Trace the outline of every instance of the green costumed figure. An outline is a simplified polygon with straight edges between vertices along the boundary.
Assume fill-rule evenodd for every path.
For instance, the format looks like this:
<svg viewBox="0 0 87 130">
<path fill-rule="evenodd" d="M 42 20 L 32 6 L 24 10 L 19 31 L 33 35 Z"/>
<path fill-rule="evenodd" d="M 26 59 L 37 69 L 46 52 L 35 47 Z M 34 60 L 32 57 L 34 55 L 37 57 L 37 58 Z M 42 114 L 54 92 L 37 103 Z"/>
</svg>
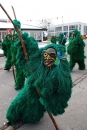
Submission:
<svg viewBox="0 0 87 130">
<path fill-rule="evenodd" d="M 69 44 L 67 48 L 67 51 L 70 56 L 70 70 L 72 71 L 76 63 L 79 65 L 79 70 L 84 70 L 85 68 L 85 54 L 84 53 L 85 43 L 82 38 L 80 33 L 76 28 L 72 33 L 71 37 L 69 39 Z"/>
<path fill-rule="evenodd" d="M 3 40 L 2 45 L 2 49 L 5 57 L 7 57 L 7 51 L 5 42 L 6 38 L 5 40 L 6 36 Z"/>
<path fill-rule="evenodd" d="M 64 45 L 65 45 L 67 39 L 66 38 L 63 33 L 60 33 L 58 37 L 58 43 Z"/>
<path fill-rule="evenodd" d="M 15 88 L 16 90 L 21 89 L 24 86 L 24 82 L 25 82 L 25 77 L 23 72 L 19 65 L 17 64 L 16 60 L 17 62 L 16 55 L 17 55 L 17 50 L 18 50 L 18 48 L 17 49 L 16 42 L 19 40 L 17 32 L 16 34 L 13 34 L 13 41 L 11 46 L 11 55 L 12 55 L 12 67 L 13 67 L 13 69 L 14 69 L 15 66 L 15 73 L 13 73 L 15 77 Z M 14 71 L 14 70 L 13 70 Z"/>
<path fill-rule="evenodd" d="M 11 53 L 10 49 L 12 42 L 12 35 L 11 34 L 7 34 L 2 44 L 2 48 L 4 52 L 4 54 L 6 57 L 6 62 L 4 68 L 4 70 L 8 70 L 11 69 L 12 64 L 11 63 Z"/>
<path fill-rule="evenodd" d="M 52 36 L 51 39 L 51 43 L 52 43 L 56 44 L 57 42 L 57 40 L 55 36 Z"/>
<path fill-rule="evenodd" d="M 69 65 L 67 59 L 66 60 L 65 48 L 64 46 L 57 44 L 49 44 L 46 46 L 42 48 L 40 48 L 39 49 L 38 44 L 36 41 L 33 37 L 27 35 L 27 33 L 22 34 L 22 35 L 29 59 L 27 63 L 24 55 L 20 40 L 17 44 L 19 47 L 18 46 L 17 59 L 17 63 L 21 66 L 27 77 L 26 82 L 24 86 L 19 92 L 10 105 L 7 111 L 6 117 L 9 122 L 11 122 L 11 124 L 15 124 L 19 121 L 21 121 L 24 123 L 36 123 L 40 121 L 40 120 L 44 115 L 45 111 L 47 111 L 52 115 L 56 116 L 64 113 L 65 112 L 65 108 L 68 107 L 68 102 L 71 96 L 72 90 L 72 79 L 70 73 Z"/>
</svg>

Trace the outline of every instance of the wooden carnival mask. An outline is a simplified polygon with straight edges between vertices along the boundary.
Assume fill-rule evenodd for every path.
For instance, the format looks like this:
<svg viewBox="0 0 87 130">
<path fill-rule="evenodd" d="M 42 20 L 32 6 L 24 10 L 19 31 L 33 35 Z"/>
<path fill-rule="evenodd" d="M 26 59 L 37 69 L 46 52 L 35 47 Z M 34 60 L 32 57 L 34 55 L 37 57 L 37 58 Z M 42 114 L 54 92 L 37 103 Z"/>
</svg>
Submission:
<svg viewBox="0 0 87 130">
<path fill-rule="evenodd" d="M 7 36 L 7 40 L 10 40 L 11 39 L 9 35 Z"/>
<path fill-rule="evenodd" d="M 18 37 L 17 35 L 13 35 L 13 41 L 15 41 L 19 38 Z"/>
<path fill-rule="evenodd" d="M 56 59 L 57 53 L 55 50 L 56 49 L 50 48 L 46 49 L 48 50 L 44 50 L 44 65 L 49 68 L 53 67 L 55 64 L 54 64 Z"/>
</svg>

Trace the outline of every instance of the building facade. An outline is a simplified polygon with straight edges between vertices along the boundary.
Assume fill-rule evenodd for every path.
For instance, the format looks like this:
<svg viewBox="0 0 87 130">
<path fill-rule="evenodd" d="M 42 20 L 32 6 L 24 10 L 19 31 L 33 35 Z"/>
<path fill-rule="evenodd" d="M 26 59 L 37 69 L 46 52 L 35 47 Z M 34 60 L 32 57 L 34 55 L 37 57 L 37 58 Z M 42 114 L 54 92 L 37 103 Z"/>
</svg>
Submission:
<svg viewBox="0 0 87 130">
<path fill-rule="evenodd" d="M 50 26 L 48 29 L 48 36 L 57 36 L 58 38 L 58 36 L 61 32 L 64 33 L 65 36 L 68 37 L 69 37 L 70 31 L 71 33 L 74 29 L 78 29 L 80 32 L 82 36 L 87 35 L 87 24 L 86 23 L 78 22 L 73 22 L 73 23 L 59 24 L 61 25 Z"/>
<path fill-rule="evenodd" d="M 45 32 L 47 32 L 47 29 L 45 28 L 41 28 L 33 26 L 29 26 L 28 24 L 21 24 L 21 31 L 24 32 L 29 32 L 27 33 L 31 36 L 35 36 L 34 37 L 38 42 L 42 42 L 43 41 L 44 33 Z M 14 29 L 12 23 L 10 21 L 6 20 L 0 20 L 0 41 L 4 41 L 3 40 L 6 35 L 6 34 L 10 33 L 13 34 Z"/>
</svg>

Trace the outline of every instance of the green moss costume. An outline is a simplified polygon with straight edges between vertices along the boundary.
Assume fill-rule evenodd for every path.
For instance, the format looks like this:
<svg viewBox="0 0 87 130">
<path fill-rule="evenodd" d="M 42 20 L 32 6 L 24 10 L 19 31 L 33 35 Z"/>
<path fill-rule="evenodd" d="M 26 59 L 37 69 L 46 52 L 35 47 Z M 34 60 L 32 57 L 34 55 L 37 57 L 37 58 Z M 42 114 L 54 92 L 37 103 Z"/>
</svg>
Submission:
<svg viewBox="0 0 87 130">
<path fill-rule="evenodd" d="M 52 36 L 51 39 L 51 43 L 52 43 L 56 44 L 57 40 L 55 36 Z"/>
<path fill-rule="evenodd" d="M 7 51 L 5 41 L 6 40 L 5 37 L 2 43 L 2 49 L 4 53 L 4 56 L 7 56 Z"/>
<path fill-rule="evenodd" d="M 76 63 L 79 65 L 79 70 L 84 70 L 85 68 L 85 57 L 84 52 L 85 44 L 81 36 L 79 31 L 76 29 L 72 32 L 72 34 L 69 40 L 69 44 L 67 48 L 67 51 L 70 56 L 70 70 L 72 71 Z"/>
<path fill-rule="evenodd" d="M 11 53 L 10 49 L 12 42 L 12 35 L 11 34 L 7 34 L 2 44 L 2 48 L 4 52 L 4 54 L 6 57 L 6 62 L 4 68 L 5 70 L 9 70 L 11 67 L 12 66 L 11 61 Z"/>
<path fill-rule="evenodd" d="M 25 78 L 24 74 L 22 70 L 19 65 L 18 65 L 16 61 L 17 61 L 17 58 L 16 58 L 18 47 L 17 49 L 16 42 L 19 40 L 18 35 L 19 34 L 13 34 L 13 41 L 11 47 L 11 51 L 12 61 L 12 65 L 15 66 L 15 88 L 16 90 L 20 89 L 24 86 Z"/>
<path fill-rule="evenodd" d="M 51 114 L 55 116 L 62 114 L 65 112 L 65 109 L 68 105 L 68 100 L 70 99 L 72 91 L 72 81 L 69 68 L 69 65 L 67 61 L 65 51 L 65 47 L 61 45 L 54 44 L 50 44 L 46 46 L 43 48 L 39 48 L 37 43 L 33 37 L 29 37 L 26 32 L 22 36 L 24 40 L 25 46 L 27 50 L 29 60 L 26 62 L 24 55 L 23 49 L 21 46 L 21 44 L 19 40 L 17 44 L 19 46 L 18 48 L 17 59 L 17 63 L 21 66 L 27 77 L 27 79 L 26 83 L 23 88 L 22 88 L 18 94 L 14 99 L 10 105 L 7 111 L 6 118 L 13 124 L 17 123 L 20 119 L 23 123 L 36 123 L 44 116 L 44 112 L 47 111 Z M 39 96 L 40 93 L 41 97 Z M 58 61 L 57 59 L 58 57 Z"/>
<path fill-rule="evenodd" d="M 63 33 L 60 33 L 58 37 L 58 43 L 64 45 L 65 45 L 66 41 L 66 38 Z"/>
</svg>

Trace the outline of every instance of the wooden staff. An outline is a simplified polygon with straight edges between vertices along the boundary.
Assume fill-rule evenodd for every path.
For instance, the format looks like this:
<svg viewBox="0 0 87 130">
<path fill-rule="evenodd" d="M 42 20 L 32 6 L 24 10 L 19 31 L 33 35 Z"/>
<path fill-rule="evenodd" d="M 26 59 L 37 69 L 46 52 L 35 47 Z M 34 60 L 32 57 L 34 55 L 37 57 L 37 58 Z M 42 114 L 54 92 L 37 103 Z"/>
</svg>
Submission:
<svg viewBox="0 0 87 130">
<path fill-rule="evenodd" d="M 55 120 L 51 114 L 47 111 L 47 112 L 53 123 L 56 129 L 56 130 L 60 130 L 59 129 L 57 125 Z M 39 97 L 42 97 L 40 93 L 38 91 L 36 87 L 37 94 L 38 92 Z"/>
<path fill-rule="evenodd" d="M 14 78 L 15 84 L 16 82 L 15 73 L 14 68 L 14 64 L 12 64 L 12 70 Z M 13 11 L 14 17 L 16 20 L 16 15 L 14 9 L 14 8 L 15 7 L 11 6 Z M 15 29 L 14 32 L 13 34 L 15 34 Z"/>
<path fill-rule="evenodd" d="M 14 23 L 6 11 L 0 3 L 0 5 L 1 7 L 8 17 L 16 29 L 16 31 L 17 31 L 20 38 L 23 49 L 26 60 L 27 61 L 28 61 L 28 57 L 24 43 L 23 38 L 22 40 L 22 35 L 20 33 L 19 29 Z M 57 125 L 55 120 L 52 115 L 48 112 L 48 114 L 50 117 L 56 129 L 56 130 L 60 130 L 59 129 Z M 39 97 L 41 97 L 40 93 L 38 91 L 36 87 L 37 94 L 38 92 Z"/>
<path fill-rule="evenodd" d="M 14 17 L 16 20 L 16 16 L 15 11 L 13 6 L 11 6 L 13 11 Z"/>
</svg>

